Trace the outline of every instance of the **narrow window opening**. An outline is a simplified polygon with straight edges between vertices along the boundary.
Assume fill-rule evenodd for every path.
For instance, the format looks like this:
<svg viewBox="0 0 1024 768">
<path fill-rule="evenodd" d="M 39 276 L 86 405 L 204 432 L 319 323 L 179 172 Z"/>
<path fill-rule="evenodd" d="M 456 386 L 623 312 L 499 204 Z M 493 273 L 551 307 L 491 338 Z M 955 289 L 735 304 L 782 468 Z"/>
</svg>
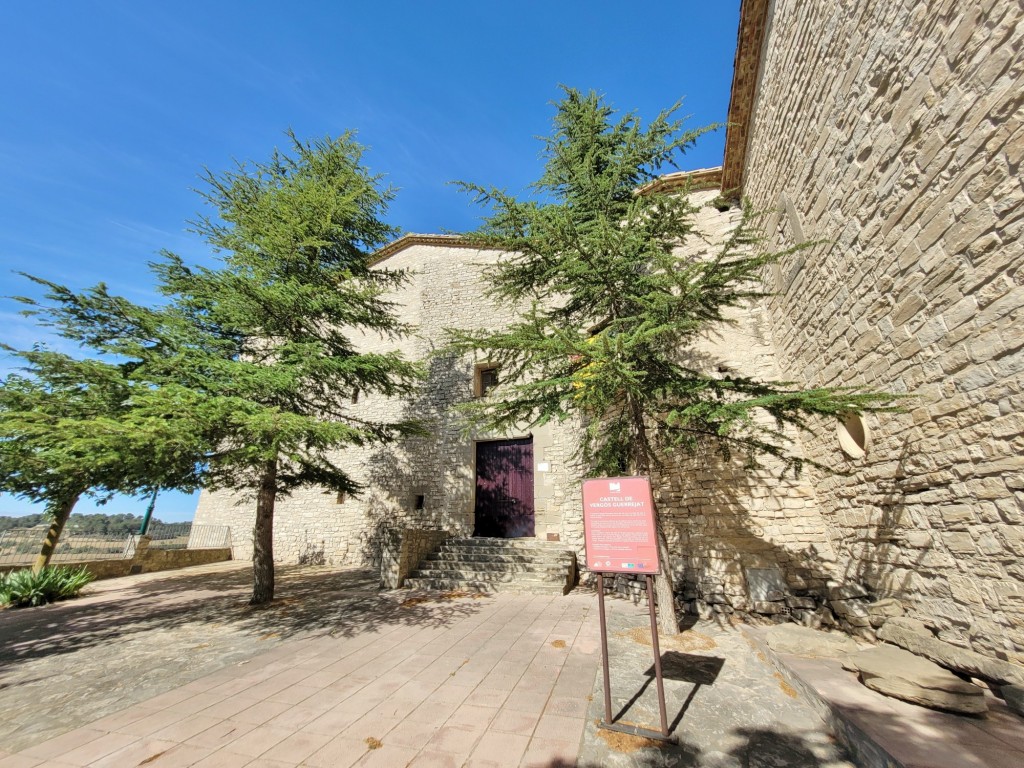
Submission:
<svg viewBox="0 0 1024 768">
<path fill-rule="evenodd" d="M 487 395 L 490 390 L 497 386 L 499 382 L 498 369 L 497 365 L 485 364 L 477 366 L 476 371 L 474 387 L 474 393 L 476 397 L 482 397 Z"/>
<path fill-rule="evenodd" d="M 837 427 L 837 433 L 840 446 L 844 453 L 851 458 L 857 459 L 862 458 L 866 455 L 869 445 L 870 434 L 866 422 L 859 414 L 849 413 L 843 419 Z"/>
<path fill-rule="evenodd" d="M 343 504 L 345 500 L 346 496 L 345 491 L 338 491 L 336 498 L 336 504 Z"/>
<path fill-rule="evenodd" d="M 414 502 L 414 509 L 418 511 L 425 509 L 425 495 L 421 494 L 416 494 Z"/>
</svg>

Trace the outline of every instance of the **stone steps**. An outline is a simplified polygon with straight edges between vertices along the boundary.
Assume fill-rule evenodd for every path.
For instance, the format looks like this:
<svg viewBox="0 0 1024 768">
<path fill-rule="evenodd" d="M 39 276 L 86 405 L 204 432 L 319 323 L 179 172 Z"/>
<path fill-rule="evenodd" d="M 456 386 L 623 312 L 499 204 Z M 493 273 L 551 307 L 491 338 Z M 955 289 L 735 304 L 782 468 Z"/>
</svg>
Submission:
<svg viewBox="0 0 1024 768">
<path fill-rule="evenodd" d="M 506 555 L 471 554 L 467 555 L 461 555 L 456 552 L 447 552 L 438 554 L 428 555 L 423 561 L 421 567 L 447 567 L 464 563 L 473 563 L 495 568 L 501 568 L 514 569 L 518 567 L 534 567 L 559 568 L 566 564 L 565 558 L 547 555 L 543 557 L 530 557 L 526 555 L 517 555 L 513 557 Z"/>
<path fill-rule="evenodd" d="M 560 545 L 531 539 L 508 540 L 504 539 L 474 538 L 448 540 L 436 552 L 427 556 L 405 581 L 406 586 L 416 589 L 477 592 L 521 592 L 541 594 L 564 594 L 571 590 L 576 580 L 576 555 Z"/>
</svg>

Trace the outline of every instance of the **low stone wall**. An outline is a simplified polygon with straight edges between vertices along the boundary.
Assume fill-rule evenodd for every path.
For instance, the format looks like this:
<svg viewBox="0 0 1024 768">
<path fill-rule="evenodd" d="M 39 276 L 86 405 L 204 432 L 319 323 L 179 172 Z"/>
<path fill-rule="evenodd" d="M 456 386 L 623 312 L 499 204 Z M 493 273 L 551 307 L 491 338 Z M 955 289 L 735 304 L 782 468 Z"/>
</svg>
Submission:
<svg viewBox="0 0 1024 768">
<path fill-rule="evenodd" d="M 77 567 L 83 566 L 98 579 L 105 579 L 181 568 L 232 560 L 230 547 L 223 548 L 190 550 L 186 549 L 152 549 L 142 546 L 140 541 L 134 558 L 126 558 L 73 562 L 63 562 L 54 565 Z M 30 567 L 26 565 L 0 566 L 0 574 Z"/>
<path fill-rule="evenodd" d="M 382 537 L 381 556 L 381 583 L 383 587 L 394 590 L 403 586 L 404 581 L 426 556 L 437 549 L 445 540 L 451 537 L 450 531 L 437 529 L 427 530 L 406 528 L 398 530 L 391 529 Z"/>
</svg>

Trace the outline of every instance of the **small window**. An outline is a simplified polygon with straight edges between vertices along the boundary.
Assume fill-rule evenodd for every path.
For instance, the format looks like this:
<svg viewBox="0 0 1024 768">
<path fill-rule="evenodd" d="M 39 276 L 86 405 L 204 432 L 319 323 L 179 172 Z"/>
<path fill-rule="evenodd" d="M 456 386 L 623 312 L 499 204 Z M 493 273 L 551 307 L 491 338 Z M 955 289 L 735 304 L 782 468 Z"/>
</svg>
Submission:
<svg viewBox="0 0 1024 768">
<path fill-rule="evenodd" d="M 338 491 L 336 498 L 336 504 L 343 504 L 345 500 L 346 496 L 345 491 Z"/>
<path fill-rule="evenodd" d="M 351 404 L 358 404 L 360 392 L 359 388 L 354 388 L 351 397 Z"/>
<path fill-rule="evenodd" d="M 868 450 L 870 434 L 867 425 L 862 417 L 855 413 L 847 413 L 837 427 L 837 433 L 840 446 L 844 453 L 851 458 L 857 459 L 865 456 Z"/>
<path fill-rule="evenodd" d="M 425 494 L 416 494 L 414 501 L 414 509 L 418 511 L 425 508 Z"/>
<path fill-rule="evenodd" d="M 494 365 L 485 364 L 477 367 L 476 371 L 474 391 L 475 396 L 480 397 L 486 396 L 490 390 L 497 386 L 499 382 L 498 371 L 498 367 Z"/>
</svg>

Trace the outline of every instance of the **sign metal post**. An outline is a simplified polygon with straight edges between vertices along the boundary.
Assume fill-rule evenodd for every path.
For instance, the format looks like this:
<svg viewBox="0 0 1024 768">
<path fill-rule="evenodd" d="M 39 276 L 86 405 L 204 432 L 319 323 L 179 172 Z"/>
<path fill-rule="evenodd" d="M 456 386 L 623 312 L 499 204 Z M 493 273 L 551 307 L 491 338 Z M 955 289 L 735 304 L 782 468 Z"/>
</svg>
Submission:
<svg viewBox="0 0 1024 768">
<path fill-rule="evenodd" d="M 653 500 L 649 477 L 622 477 L 593 479 L 583 482 L 583 504 L 587 567 L 597 576 L 604 690 L 604 721 L 598 724 L 600 728 L 663 741 L 674 741 L 670 734 L 667 718 L 652 576 L 659 571 L 659 562 Z M 615 723 L 612 712 L 604 586 L 604 573 L 644 574 L 649 611 L 660 717 L 660 732 L 638 726 Z"/>
</svg>

